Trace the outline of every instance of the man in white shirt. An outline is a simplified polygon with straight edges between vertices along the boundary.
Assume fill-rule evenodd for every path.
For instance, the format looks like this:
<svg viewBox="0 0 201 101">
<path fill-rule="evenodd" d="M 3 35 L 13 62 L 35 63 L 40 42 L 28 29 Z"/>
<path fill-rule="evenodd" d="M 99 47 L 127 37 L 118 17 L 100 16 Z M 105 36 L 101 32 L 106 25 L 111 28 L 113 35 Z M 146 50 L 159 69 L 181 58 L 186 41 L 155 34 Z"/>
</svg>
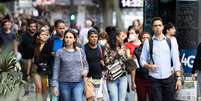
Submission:
<svg viewBox="0 0 201 101">
<path fill-rule="evenodd" d="M 180 89 L 182 84 L 181 79 L 181 67 L 180 69 L 181 63 L 180 65 L 178 54 L 176 57 L 175 55 L 177 54 L 178 50 L 179 49 L 174 46 L 176 45 L 172 45 L 171 48 L 169 46 L 167 42 L 167 38 L 163 33 L 164 26 L 161 18 L 159 17 L 154 17 L 152 20 L 152 29 L 154 33 L 154 34 L 151 40 L 152 40 L 152 56 L 149 54 L 151 53 L 150 50 L 151 50 L 149 40 L 146 40 L 144 43 L 141 56 L 140 59 L 141 65 L 145 68 L 149 69 L 149 73 L 151 82 L 151 89 L 152 97 L 153 97 L 152 101 L 175 101 L 175 89 L 178 90 Z M 175 76 L 176 74 L 177 79 L 176 80 L 176 87 L 175 84 Z M 171 44 L 175 44 L 172 40 L 171 43 Z M 171 66 L 171 62 L 172 60 L 172 64 Z M 172 71 L 173 69 L 174 71 L 174 72 Z"/>
</svg>

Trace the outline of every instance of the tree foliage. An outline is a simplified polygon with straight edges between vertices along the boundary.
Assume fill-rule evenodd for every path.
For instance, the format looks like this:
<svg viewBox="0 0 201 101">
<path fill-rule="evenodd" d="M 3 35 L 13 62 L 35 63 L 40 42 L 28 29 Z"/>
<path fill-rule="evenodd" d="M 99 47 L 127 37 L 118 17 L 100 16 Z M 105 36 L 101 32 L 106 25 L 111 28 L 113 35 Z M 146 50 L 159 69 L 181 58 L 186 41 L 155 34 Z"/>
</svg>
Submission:
<svg viewBox="0 0 201 101">
<path fill-rule="evenodd" d="M 0 13 L 2 13 L 2 15 L 5 11 L 5 5 L 1 3 L 0 4 Z"/>
</svg>

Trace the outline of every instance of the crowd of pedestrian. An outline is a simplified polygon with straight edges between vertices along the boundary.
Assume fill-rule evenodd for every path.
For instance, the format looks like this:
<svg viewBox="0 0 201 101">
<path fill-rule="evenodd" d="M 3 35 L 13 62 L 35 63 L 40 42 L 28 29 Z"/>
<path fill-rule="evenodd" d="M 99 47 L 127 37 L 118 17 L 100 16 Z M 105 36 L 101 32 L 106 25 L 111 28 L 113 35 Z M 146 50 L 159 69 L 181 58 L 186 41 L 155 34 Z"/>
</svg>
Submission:
<svg viewBox="0 0 201 101">
<path fill-rule="evenodd" d="M 177 41 L 174 35 L 176 30 L 173 24 L 168 23 L 166 27 L 160 17 L 154 17 L 151 24 L 153 35 L 147 32 L 144 32 L 142 25 L 138 19 L 133 21 L 133 24 L 129 26 L 127 32 L 120 30 L 114 26 L 106 26 L 105 31 L 99 32 L 98 28 L 93 26 L 94 22 L 90 19 L 86 20 L 86 27 L 80 29 L 75 26 L 69 26 L 61 19 L 56 20 L 53 26 L 50 25 L 48 21 L 30 17 L 26 18 L 20 17 L 17 19 L 11 16 L 5 16 L 1 18 L 0 37 L 0 48 L 1 50 L 8 46 L 16 55 L 21 55 L 20 63 L 23 74 L 23 80 L 33 80 L 35 84 L 36 90 L 35 90 L 37 101 L 45 101 L 50 94 L 50 98 L 56 97 L 58 101 L 85 101 L 83 100 L 92 101 L 135 101 L 135 96 L 137 96 L 138 101 L 175 101 L 175 92 L 181 89 L 182 83 L 182 74 Z M 85 87 L 85 78 L 90 78 L 94 87 L 93 92 L 93 96 L 88 97 L 84 95 L 86 92 Z M 199 53 L 195 64 L 193 70 L 196 70 L 200 62 Z M 30 93 L 26 89 L 28 85 L 25 85 L 25 94 Z"/>
</svg>

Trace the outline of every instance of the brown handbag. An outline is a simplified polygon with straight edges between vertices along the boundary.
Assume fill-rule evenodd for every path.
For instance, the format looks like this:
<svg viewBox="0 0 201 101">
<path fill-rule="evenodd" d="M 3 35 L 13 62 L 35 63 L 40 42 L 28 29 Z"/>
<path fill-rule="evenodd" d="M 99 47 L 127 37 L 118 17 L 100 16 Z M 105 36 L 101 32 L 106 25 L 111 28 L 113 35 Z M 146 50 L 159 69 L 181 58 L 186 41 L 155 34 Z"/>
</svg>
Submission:
<svg viewBox="0 0 201 101">
<path fill-rule="evenodd" d="M 84 76 L 84 91 L 86 98 L 90 98 L 94 96 L 95 95 L 94 90 L 95 89 L 93 83 L 92 82 L 92 78 L 91 78 Z M 80 52 L 81 66 L 83 72 L 84 69 L 83 64 L 81 50 Z"/>
<path fill-rule="evenodd" d="M 85 94 L 86 98 L 90 98 L 94 96 L 94 86 L 92 82 L 92 78 L 84 77 L 84 84 Z"/>
</svg>

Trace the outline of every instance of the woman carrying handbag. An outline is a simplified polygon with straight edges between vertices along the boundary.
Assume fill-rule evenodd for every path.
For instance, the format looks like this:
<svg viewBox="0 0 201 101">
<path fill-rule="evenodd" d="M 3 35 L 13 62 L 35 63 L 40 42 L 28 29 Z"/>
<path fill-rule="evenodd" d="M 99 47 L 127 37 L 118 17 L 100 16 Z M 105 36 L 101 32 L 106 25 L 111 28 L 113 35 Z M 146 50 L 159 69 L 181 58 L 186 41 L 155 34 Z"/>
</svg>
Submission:
<svg viewBox="0 0 201 101">
<path fill-rule="evenodd" d="M 131 73 L 132 77 L 134 77 L 133 74 L 135 67 L 134 69 L 134 65 L 130 65 L 132 61 L 127 61 L 131 58 L 129 50 L 125 48 L 123 41 L 124 39 L 124 33 L 123 33 L 119 31 L 114 27 L 110 27 L 106 28 L 106 30 L 108 32 L 109 38 L 109 44 L 106 48 L 105 46 L 104 54 L 105 66 L 107 72 L 106 73 L 107 81 L 107 85 L 110 98 L 110 101 L 126 101 L 126 97 L 128 84 L 127 73 L 129 70 Z M 131 82 L 134 83 L 134 81 Z M 134 80 L 133 78 L 132 80 Z"/>
<path fill-rule="evenodd" d="M 70 29 L 66 31 L 64 35 L 64 46 L 56 52 L 56 56 L 54 65 L 53 70 L 53 78 L 52 87 L 53 93 L 55 96 L 59 96 L 60 101 L 83 101 L 83 91 L 84 89 L 83 76 L 86 76 L 88 72 L 88 63 L 87 63 L 85 54 L 83 50 L 77 47 L 76 48 L 77 37 L 76 33 L 77 34 L 74 30 Z M 80 58 L 81 55 L 81 60 Z"/>
</svg>

